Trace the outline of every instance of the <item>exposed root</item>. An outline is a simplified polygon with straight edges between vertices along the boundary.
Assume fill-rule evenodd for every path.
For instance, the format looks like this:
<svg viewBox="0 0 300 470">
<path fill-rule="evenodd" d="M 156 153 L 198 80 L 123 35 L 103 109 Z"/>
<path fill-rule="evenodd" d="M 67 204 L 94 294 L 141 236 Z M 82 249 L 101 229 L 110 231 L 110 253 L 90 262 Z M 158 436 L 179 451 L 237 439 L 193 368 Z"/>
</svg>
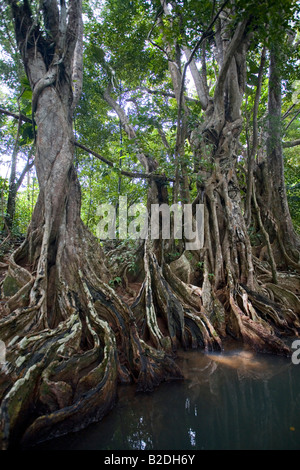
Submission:
<svg viewBox="0 0 300 470">
<path fill-rule="evenodd" d="M 233 336 L 240 339 L 254 350 L 265 353 L 266 352 L 280 355 L 291 356 L 291 350 L 280 337 L 288 334 L 293 335 L 298 335 L 296 328 L 299 324 L 298 318 L 294 315 L 292 327 L 289 325 L 290 313 L 285 311 L 266 297 L 251 291 L 245 286 L 241 286 L 239 291 L 235 298 L 231 292 L 229 299 L 230 307 L 230 316 L 229 327 Z"/>
<path fill-rule="evenodd" d="M 299 273 L 300 271 L 300 262 L 298 261 L 297 262 L 292 259 L 291 258 L 288 254 L 286 250 L 283 242 L 281 237 L 277 232 L 278 237 L 278 241 L 282 252 L 284 256 L 286 262 L 288 266 L 289 266 L 295 270 Z M 299 251 L 298 253 L 298 260 L 299 258 Z"/>
<path fill-rule="evenodd" d="M 46 252 L 40 254 L 35 276 L 16 262 L 22 251 L 22 260 L 29 243 L 11 257 L 9 271 L 3 285 L 4 290 L 12 288 L 16 291 L 6 304 L 5 314 L 0 320 L 0 338 L 5 341 L 7 349 L 8 373 L 0 382 L 0 395 L 2 399 L 0 410 L 0 439 L 2 448 L 6 449 L 21 441 L 25 445 L 81 429 L 90 423 L 100 419 L 113 407 L 117 398 L 117 384 L 135 381 L 138 391 L 151 391 L 162 381 L 174 378 L 182 378 L 182 374 L 176 365 L 172 356 L 166 353 L 164 348 L 155 348 L 140 339 L 132 312 L 108 285 L 99 279 L 97 263 L 102 262 L 96 255 L 95 249 L 89 252 L 91 239 L 87 234 L 79 233 L 81 247 L 77 253 L 85 253 L 85 265 L 79 262 L 80 257 L 69 257 L 69 264 L 64 262 L 64 256 L 71 256 L 63 251 L 57 259 L 53 276 L 49 275 L 50 270 L 41 271 L 42 259 Z M 56 294 L 50 304 L 48 295 L 52 292 L 51 282 L 56 284 Z M 59 243 L 56 252 L 60 253 Z"/>
<path fill-rule="evenodd" d="M 180 346 L 187 347 L 199 347 L 211 350 L 221 348 L 221 341 L 209 318 L 206 314 L 201 301 L 201 289 L 187 284 L 182 281 L 175 275 L 167 264 L 160 266 L 158 262 L 151 243 L 146 241 L 144 260 L 146 277 L 136 301 L 132 306 L 142 338 L 150 344 L 154 344 L 158 348 L 174 351 Z"/>
<path fill-rule="evenodd" d="M 151 391 L 164 380 L 181 379 L 182 375 L 174 360 L 178 348 L 199 348 L 209 351 L 222 349 L 223 339 L 229 334 L 242 341 L 256 351 L 290 355 L 290 350 L 283 340 L 284 336 L 297 336 L 300 329 L 300 302 L 298 297 L 300 286 L 294 292 L 278 271 L 278 285 L 272 282 L 272 272 L 254 257 L 249 260 L 249 246 L 245 232 L 235 227 L 238 221 L 237 202 L 232 203 L 229 197 L 227 184 L 218 184 L 220 193 L 208 196 L 205 217 L 210 222 L 209 208 L 214 207 L 215 224 L 209 222 L 206 228 L 206 245 L 200 254 L 199 284 L 195 285 L 178 277 L 167 263 L 158 261 L 153 244 L 148 239 L 144 245 L 143 270 L 145 275 L 137 296 L 131 306 L 124 302 L 108 284 L 110 275 L 103 262 L 103 255 L 95 239 L 79 224 L 68 233 L 69 228 L 62 223 L 59 236 L 50 244 L 50 231 L 33 230 L 23 244 L 10 258 L 9 267 L 2 289 L 7 299 L 4 312 L 0 321 L 0 337 L 7 345 L 7 369 L 0 379 L 0 432 L 2 449 L 6 449 L 21 441 L 25 445 L 81 429 L 91 422 L 101 419 L 116 404 L 118 383 L 135 382 L 137 391 Z M 218 244 L 221 267 L 214 261 L 214 253 Z M 294 278 L 290 278 L 290 285 L 294 285 Z M 256 273 L 248 272 L 254 266 Z M 229 218 L 220 221 L 224 214 Z M 224 224 L 225 231 L 218 228 Z"/>
<path fill-rule="evenodd" d="M 238 332 L 244 343 L 249 345 L 253 349 L 259 352 L 270 353 L 282 354 L 286 356 L 290 356 L 290 348 L 284 344 L 284 342 L 277 337 L 267 323 L 261 320 L 257 321 L 252 320 L 249 316 L 245 315 L 234 300 L 232 295 L 230 295 L 230 301 L 231 311 L 235 318 L 238 328 Z"/>
</svg>

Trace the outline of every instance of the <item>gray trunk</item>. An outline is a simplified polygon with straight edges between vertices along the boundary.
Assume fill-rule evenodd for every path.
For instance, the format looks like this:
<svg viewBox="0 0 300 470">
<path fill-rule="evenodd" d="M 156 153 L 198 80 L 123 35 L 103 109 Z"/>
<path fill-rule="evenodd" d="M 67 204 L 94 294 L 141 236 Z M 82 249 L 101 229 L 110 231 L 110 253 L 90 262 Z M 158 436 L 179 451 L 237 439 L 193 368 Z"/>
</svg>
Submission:
<svg viewBox="0 0 300 470">
<path fill-rule="evenodd" d="M 269 178 L 273 185 L 269 185 L 267 180 L 265 183 L 272 189 L 269 192 L 269 206 L 278 226 L 279 235 L 289 249 L 293 248 L 300 247 L 300 241 L 295 232 L 291 218 L 288 205 L 285 184 L 283 158 L 281 119 L 282 114 L 281 99 L 282 92 L 281 87 L 281 78 L 278 65 L 279 57 L 279 46 L 273 45 L 270 54 L 269 89 L 268 106 L 269 128 L 268 134 L 267 149 L 267 162 Z"/>
</svg>

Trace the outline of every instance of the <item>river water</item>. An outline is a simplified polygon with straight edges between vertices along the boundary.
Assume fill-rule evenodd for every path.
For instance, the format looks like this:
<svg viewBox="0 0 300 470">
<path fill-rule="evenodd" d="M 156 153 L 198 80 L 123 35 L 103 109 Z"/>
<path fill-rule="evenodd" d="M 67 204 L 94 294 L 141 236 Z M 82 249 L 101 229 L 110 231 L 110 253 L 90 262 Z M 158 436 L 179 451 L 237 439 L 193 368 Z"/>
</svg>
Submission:
<svg viewBox="0 0 300 470">
<path fill-rule="evenodd" d="M 36 447 L 36 450 L 226 450 L 300 450 L 300 365 L 293 365 L 291 359 L 267 355 L 254 355 L 247 351 L 231 347 L 227 351 L 216 354 L 206 354 L 200 351 L 179 352 L 178 362 L 186 378 L 184 381 L 177 381 L 162 384 L 153 394 L 136 394 L 133 386 L 120 386 L 118 405 L 99 423 L 91 425 L 85 430 L 44 443 Z"/>
</svg>

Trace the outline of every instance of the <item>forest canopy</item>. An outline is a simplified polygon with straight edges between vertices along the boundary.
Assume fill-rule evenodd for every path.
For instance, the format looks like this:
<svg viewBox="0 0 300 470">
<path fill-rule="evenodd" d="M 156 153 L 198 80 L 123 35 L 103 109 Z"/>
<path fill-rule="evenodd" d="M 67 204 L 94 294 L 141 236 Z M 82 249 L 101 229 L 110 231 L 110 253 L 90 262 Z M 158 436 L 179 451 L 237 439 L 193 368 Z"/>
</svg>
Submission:
<svg viewBox="0 0 300 470">
<path fill-rule="evenodd" d="M 176 363 L 177 349 L 221 350 L 228 336 L 256 351 L 289 356 L 291 340 L 300 332 L 300 161 L 299 157 L 300 91 L 300 7 L 298 1 L 206 0 L 6 0 L 0 8 L 0 103 L 1 273 L 0 340 L 6 344 L 6 360 L 0 376 L 0 439 L 3 448 L 32 443 L 70 432 L 102 418 L 115 405 L 118 384 L 135 382 L 139 391 L 153 390 L 161 381 L 183 377 Z M 170 237 L 165 239 L 160 226 L 158 237 L 99 239 L 100 204 L 109 204 L 117 215 L 124 196 L 128 205 L 190 205 L 195 223 L 197 206 L 203 206 L 203 246 L 191 251 L 187 238 L 177 238 L 172 217 Z M 113 221 L 119 234 L 121 220 Z"/>
</svg>

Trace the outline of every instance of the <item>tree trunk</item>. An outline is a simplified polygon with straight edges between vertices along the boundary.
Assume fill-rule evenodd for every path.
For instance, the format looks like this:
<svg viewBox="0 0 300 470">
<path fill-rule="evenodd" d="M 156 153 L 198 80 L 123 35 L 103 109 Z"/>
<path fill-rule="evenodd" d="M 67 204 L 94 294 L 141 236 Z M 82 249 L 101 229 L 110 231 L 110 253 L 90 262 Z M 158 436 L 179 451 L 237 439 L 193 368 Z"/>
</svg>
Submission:
<svg viewBox="0 0 300 470">
<path fill-rule="evenodd" d="M 269 96 L 268 104 L 269 120 L 269 135 L 267 145 L 267 156 L 268 174 L 272 183 L 270 194 L 270 202 L 269 207 L 276 220 L 277 226 L 277 235 L 287 248 L 288 253 L 292 254 L 294 250 L 300 248 L 300 241 L 294 229 L 289 210 L 285 186 L 283 158 L 282 143 L 281 118 L 282 109 L 281 104 L 281 78 L 278 65 L 279 59 L 279 46 L 273 45 L 270 52 Z"/>
<path fill-rule="evenodd" d="M 273 44 L 270 53 L 269 80 L 268 113 L 268 134 L 266 150 L 267 155 L 265 160 L 255 169 L 257 193 L 257 198 L 260 208 L 262 222 L 269 235 L 270 243 L 277 266 L 284 269 L 291 268 L 299 272 L 300 270 L 300 240 L 293 226 L 293 223 L 290 215 L 285 186 L 282 138 L 282 114 L 281 99 L 282 89 L 281 78 L 279 70 L 280 48 L 279 44 Z"/>
<path fill-rule="evenodd" d="M 221 314 L 223 331 L 248 344 L 257 351 L 289 354 L 288 348 L 282 340 L 281 336 L 297 334 L 299 326 L 299 303 L 293 293 L 286 292 L 280 304 L 280 296 L 276 295 L 277 305 L 272 293 L 277 288 L 272 282 L 272 273 L 268 278 L 268 285 L 261 285 L 259 268 L 252 254 L 252 248 L 242 210 L 241 195 L 236 171 L 239 140 L 242 124 L 240 109 L 246 81 L 246 57 L 249 41 L 247 30 L 248 19 L 238 24 L 232 37 L 228 37 L 229 28 L 227 15 L 221 15 L 220 28 L 216 44 L 220 70 L 212 103 L 206 111 L 206 121 L 191 135 L 194 151 L 199 160 L 199 178 L 204 199 L 206 216 L 205 231 L 205 249 L 203 257 L 203 274 L 202 297 L 205 308 L 214 324 L 215 306 L 217 301 Z M 293 312 L 292 303 L 287 302 L 289 297 L 294 299 L 298 306 Z"/>
</svg>

